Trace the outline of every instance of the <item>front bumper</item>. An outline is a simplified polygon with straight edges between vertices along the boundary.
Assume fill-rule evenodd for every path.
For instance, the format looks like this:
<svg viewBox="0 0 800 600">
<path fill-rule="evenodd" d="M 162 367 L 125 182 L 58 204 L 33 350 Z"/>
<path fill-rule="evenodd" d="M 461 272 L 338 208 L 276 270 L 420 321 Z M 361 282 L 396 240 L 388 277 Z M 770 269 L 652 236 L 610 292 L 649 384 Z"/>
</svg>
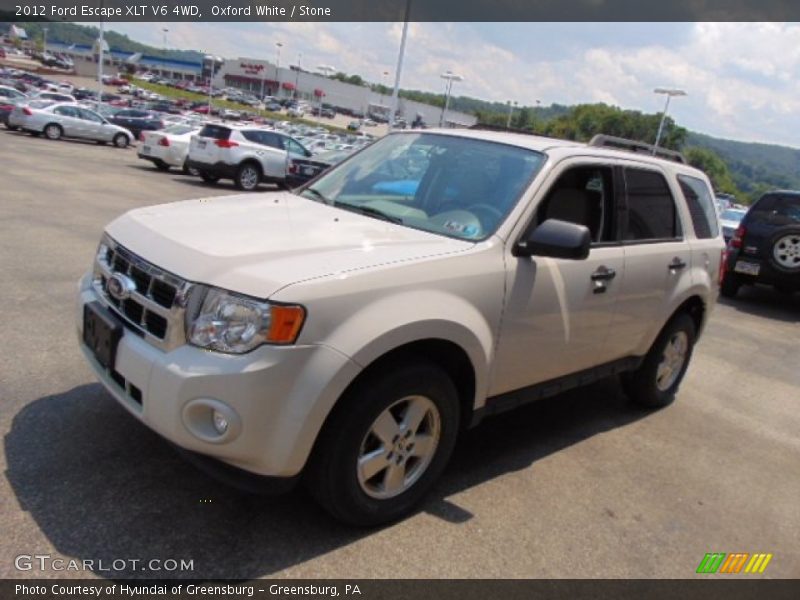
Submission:
<svg viewBox="0 0 800 600">
<path fill-rule="evenodd" d="M 247 472 L 274 477 L 293 477 L 301 472 L 329 410 L 360 368 L 348 358 L 330 347 L 315 345 L 286 347 L 262 346 L 244 355 L 228 355 L 185 345 L 168 352 L 158 349 L 126 328 L 119 343 L 113 369 L 104 369 L 83 341 L 83 305 L 97 301 L 108 307 L 91 286 L 91 273 L 80 280 L 77 311 L 77 328 L 80 348 L 98 379 L 118 402 L 140 421 L 174 444 L 186 450 L 213 458 Z M 218 436 L 211 426 L 211 409 L 223 411 L 231 425 L 223 436 Z"/>
</svg>

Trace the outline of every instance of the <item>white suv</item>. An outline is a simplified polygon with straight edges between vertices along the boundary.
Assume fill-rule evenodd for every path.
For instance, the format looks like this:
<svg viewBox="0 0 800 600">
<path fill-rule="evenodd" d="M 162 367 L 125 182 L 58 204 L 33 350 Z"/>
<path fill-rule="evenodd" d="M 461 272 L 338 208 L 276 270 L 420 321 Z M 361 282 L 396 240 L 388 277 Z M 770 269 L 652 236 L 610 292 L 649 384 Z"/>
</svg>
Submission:
<svg viewBox="0 0 800 600">
<path fill-rule="evenodd" d="M 666 152 L 655 158 L 636 144 L 605 138 L 587 145 L 514 134 L 461 130 L 391 133 L 298 190 L 180 202 L 134 210 L 113 221 L 105 231 L 92 268 L 81 281 L 77 325 L 84 355 L 108 391 L 134 416 L 215 473 L 238 478 L 256 473 L 280 489 L 303 478 L 315 497 L 335 516 L 350 523 L 373 524 L 395 519 L 411 510 L 444 470 L 460 432 L 489 415 L 617 373 L 632 400 L 656 408 L 672 401 L 716 298 L 723 244 L 708 178 Z"/>
<path fill-rule="evenodd" d="M 206 124 L 200 132 L 191 139 L 186 168 L 197 170 L 205 183 L 215 183 L 221 178 L 232 179 L 239 189 L 253 192 L 261 182 L 274 183 L 285 187 L 289 156 L 309 157 L 312 153 L 291 137 L 278 131 L 255 127 L 241 127 L 219 124 Z"/>
</svg>

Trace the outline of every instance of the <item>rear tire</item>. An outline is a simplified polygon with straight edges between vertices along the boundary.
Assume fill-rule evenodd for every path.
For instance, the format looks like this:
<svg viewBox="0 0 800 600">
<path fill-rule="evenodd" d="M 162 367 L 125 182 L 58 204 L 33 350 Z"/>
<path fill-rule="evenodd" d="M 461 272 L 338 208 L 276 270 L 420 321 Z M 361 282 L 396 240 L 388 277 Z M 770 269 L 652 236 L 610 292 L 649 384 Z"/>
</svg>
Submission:
<svg viewBox="0 0 800 600">
<path fill-rule="evenodd" d="M 244 191 L 253 191 L 258 188 L 261 178 L 261 169 L 251 162 L 246 162 L 239 167 L 235 176 L 234 181 L 237 188 Z"/>
<path fill-rule="evenodd" d="M 118 148 L 124 149 L 129 145 L 129 141 L 128 136 L 122 133 L 119 133 L 114 136 L 113 141 L 114 145 Z"/>
<path fill-rule="evenodd" d="M 734 298 L 738 292 L 742 284 L 741 279 L 736 274 L 729 272 L 724 274 L 723 280 L 720 286 L 720 293 L 723 297 L 730 298 Z"/>
<path fill-rule="evenodd" d="M 211 174 L 207 172 L 201 171 L 199 174 L 203 181 L 208 184 L 215 184 L 219 181 L 220 177 L 216 175 Z"/>
<path fill-rule="evenodd" d="M 452 453 L 458 433 L 460 406 L 456 389 L 450 378 L 437 366 L 419 362 L 397 362 L 368 374 L 345 394 L 329 417 L 318 438 L 307 469 L 305 482 L 315 499 L 335 518 L 354 525 L 370 526 L 393 521 L 409 513 L 431 488 L 443 471 Z"/>
<path fill-rule="evenodd" d="M 192 168 L 188 166 L 188 162 L 184 162 L 183 166 L 182 167 L 182 171 L 184 174 L 197 177 L 198 176 L 200 176 L 200 172 L 198 169 Z"/>
<path fill-rule="evenodd" d="M 693 320 L 687 313 L 679 313 L 664 328 L 652 346 L 639 368 L 632 372 L 624 374 L 621 378 L 624 390 L 632 401 L 646 407 L 657 408 L 669 405 L 673 400 L 690 362 L 696 337 L 696 328 Z"/>
<path fill-rule="evenodd" d="M 61 126 L 54 123 L 46 125 L 43 131 L 47 139 L 55 141 L 60 139 L 63 135 L 63 130 Z"/>
<path fill-rule="evenodd" d="M 11 125 L 7 123 L 5 123 L 5 127 L 9 130 L 11 131 L 15 131 L 19 129 L 17 128 L 19 127 Z"/>
<path fill-rule="evenodd" d="M 155 163 L 154 164 L 157 169 L 161 171 L 169 171 L 170 167 L 169 165 L 162 160 L 157 160 L 153 162 Z"/>
</svg>

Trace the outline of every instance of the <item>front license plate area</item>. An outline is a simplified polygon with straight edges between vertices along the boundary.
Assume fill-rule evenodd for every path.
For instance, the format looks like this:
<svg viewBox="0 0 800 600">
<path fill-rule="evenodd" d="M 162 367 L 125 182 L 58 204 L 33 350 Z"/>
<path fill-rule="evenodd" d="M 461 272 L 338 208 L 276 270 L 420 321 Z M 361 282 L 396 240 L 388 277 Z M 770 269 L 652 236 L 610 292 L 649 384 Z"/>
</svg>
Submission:
<svg viewBox="0 0 800 600">
<path fill-rule="evenodd" d="M 736 262 L 734 269 L 735 272 L 753 276 L 757 276 L 760 270 L 760 266 L 759 264 L 741 260 Z"/>
<path fill-rule="evenodd" d="M 83 340 L 92 352 L 99 363 L 105 368 L 113 370 L 115 363 L 116 353 L 119 342 L 123 334 L 123 328 L 120 322 L 97 302 L 92 302 L 84 305 L 83 324 Z"/>
</svg>

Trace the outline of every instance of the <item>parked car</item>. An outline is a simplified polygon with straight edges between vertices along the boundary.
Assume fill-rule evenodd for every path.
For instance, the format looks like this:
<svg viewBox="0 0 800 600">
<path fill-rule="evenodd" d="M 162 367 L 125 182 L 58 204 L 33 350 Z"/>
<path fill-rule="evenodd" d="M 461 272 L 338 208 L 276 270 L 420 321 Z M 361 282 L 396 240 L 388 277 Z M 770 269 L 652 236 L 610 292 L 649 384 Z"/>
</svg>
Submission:
<svg viewBox="0 0 800 600">
<path fill-rule="evenodd" d="M 9 117 L 11 113 L 17 105 L 26 101 L 26 98 L 18 98 L 0 97 L 0 121 L 8 130 L 15 130 L 18 128 L 9 124 Z"/>
<path fill-rule="evenodd" d="M 27 95 L 13 87 L 4 85 L 0 85 L 0 100 L 15 99 L 22 99 L 27 98 Z"/>
<path fill-rule="evenodd" d="M 730 240 L 721 291 L 725 297 L 734 297 L 742 285 L 767 284 L 782 292 L 791 293 L 800 289 L 800 191 L 776 191 L 765 194 L 750 207 Z"/>
<path fill-rule="evenodd" d="M 359 131 L 361 127 L 361 123 L 362 124 L 360 120 L 353 120 L 349 122 L 347 126 L 347 130 L 352 131 Z"/>
<path fill-rule="evenodd" d="M 74 103 L 77 101 L 75 97 L 70 94 L 68 94 L 57 92 L 44 91 L 34 94 L 31 98 L 39 100 L 44 100 L 63 103 L 65 102 Z"/>
<path fill-rule="evenodd" d="M 335 150 L 318 154 L 311 157 L 291 157 L 287 175 L 287 183 L 289 187 L 297 187 L 309 181 L 345 159 L 352 154 L 352 150 Z"/>
<path fill-rule="evenodd" d="M 92 140 L 105 143 L 112 142 L 116 147 L 124 148 L 134 141 L 132 133 L 126 129 L 113 124 L 95 112 L 74 103 L 54 103 L 46 101 L 34 101 L 17 105 L 9 116 L 9 125 L 35 135 L 44 134 L 48 139 L 57 140 L 63 137 Z"/>
<path fill-rule="evenodd" d="M 508 133 L 450 130 L 389 134 L 296 192 L 221 197 L 205 202 L 176 202 L 136 209 L 107 225 L 89 272 L 79 281 L 77 321 L 81 351 L 100 382 L 129 413 L 210 471 L 242 479 L 256 475 L 281 490 L 303 480 L 315 498 L 337 519 L 366 526 L 392 521 L 414 510 L 444 471 L 459 436 L 487 416 L 618 373 L 629 398 L 647 407 L 664 407 L 674 399 L 715 301 L 723 245 L 709 180 L 702 172 L 648 147 L 634 154 L 606 148 L 602 139 L 586 145 Z M 206 130 L 195 139 L 229 152 L 240 131 Z M 373 190 L 377 183 L 418 182 L 414 195 L 391 198 Z"/>
<path fill-rule="evenodd" d="M 728 243 L 739 226 L 747 211 L 743 209 L 728 208 L 720 213 L 720 224 L 722 229 L 723 237 L 726 243 Z"/>
<path fill-rule="evenodd" d="M 189 168 L 187 161 L 191 137 L 199 132 L 201 128 L 199 125 L 175 124 L 158 131 L 142 131 L 142 143 L 138 148 L 138 157 L 151 162 L 160 170 L 166 171 L 173 167 L 182 169 L 186 174 L 199 175 L 197 171 Z"/>
<path fill-rule="evenodd" d="M 253 191 L 263 182 L 287 185 L 288 160 L 291 155 L 308 157 L 312 154 L 298 142 L 289 136 L 279 132 L 260 128 L 217 124 L 208 124 L 196 135 L 191 140 L 187 165 L 197 170 L 204 181 L 208 183 L 215 183 L 221 178 L 232 179 L 239 189 Z"/>
<path fill-rule="evenodd" d="M 142 132 L 163 129 L 164 123 L 160 115 L 152 111 L 137 109 L 125 109 L 123 108 L 115 113 L 109 120 L 113 123 L 130 131 L 138 139 Z"/>
</svg>

